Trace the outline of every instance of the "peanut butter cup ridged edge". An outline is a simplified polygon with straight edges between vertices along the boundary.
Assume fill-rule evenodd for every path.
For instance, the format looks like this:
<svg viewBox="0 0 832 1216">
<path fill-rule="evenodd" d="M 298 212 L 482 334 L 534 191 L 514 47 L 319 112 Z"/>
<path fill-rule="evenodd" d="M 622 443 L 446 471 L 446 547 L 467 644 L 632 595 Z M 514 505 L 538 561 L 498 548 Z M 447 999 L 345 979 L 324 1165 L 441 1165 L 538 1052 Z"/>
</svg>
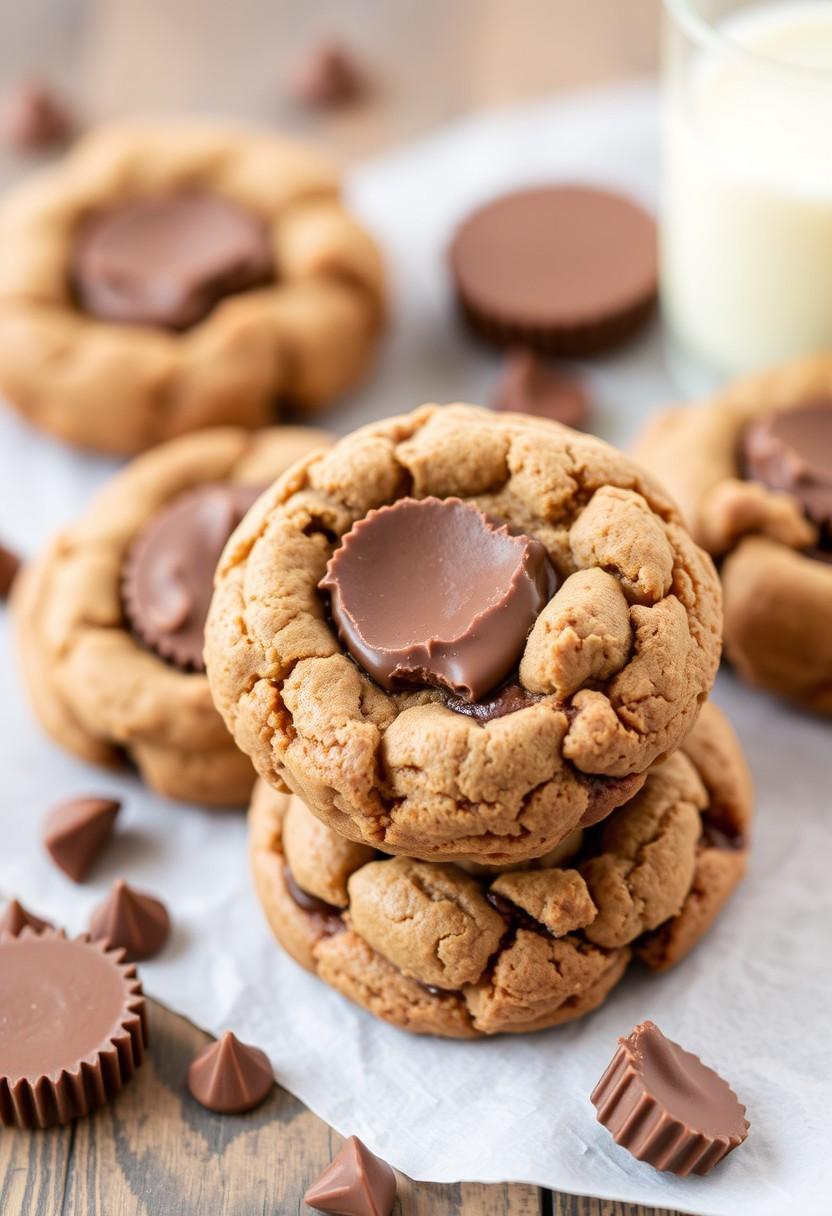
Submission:
<svg viewBox="0 0 832 1216">
<path fill-rule="evenodd" d="M 72 1058 L 72 1035 L 65 1034 L 61 1040 L 67 1045 L 67 1063 L 42 1070 L 26 1069 L 22 1074 L 0 1068 L 0 1124 L 26 1129 L 45 1128 L 85 1116 L 112 1099 L 132 1077 L 142 1061 L 149 1037 L 147 1036 L 146 1003 L 135 967 L 124 962 L 124 951 L 107 948 L 104 943 L 91 941 L 87 935 L 67 939 L 65 932 L 46 929 L 38 933 L 27 926 L 16 936 L 0 934 L 0 956 L 3 957 L 8 987 L 15 990 L 19 998 L 26 986 L 7 978 L 18 972 L 24 955 L 47 977 L 51 961 L 47 956 L 64 944 L 67 952 L 74 951 L 73 968 L 81 970 L 86 964 L 106 982 L 107 990 L 101 997 L 115 1007 L 121 1001 L 121 1011 L 115 1009 L 112 1028 L 103 1035 L 100 1041 Z M 15 1032 L 13 1010 L 9 1011 L 15 995 L 14 990 L 4 996 L 8 1003 L 3 1034 L 13 1036 Z M 47 1025 L 45 1035 L 58 1034 L 66 1028 L 57 1025 L 52 1033 Z M 46 987 L 39 987 L 42 998 Z M 13 1039 L 7 1037 L 6 1048 Z"/>
</svg>

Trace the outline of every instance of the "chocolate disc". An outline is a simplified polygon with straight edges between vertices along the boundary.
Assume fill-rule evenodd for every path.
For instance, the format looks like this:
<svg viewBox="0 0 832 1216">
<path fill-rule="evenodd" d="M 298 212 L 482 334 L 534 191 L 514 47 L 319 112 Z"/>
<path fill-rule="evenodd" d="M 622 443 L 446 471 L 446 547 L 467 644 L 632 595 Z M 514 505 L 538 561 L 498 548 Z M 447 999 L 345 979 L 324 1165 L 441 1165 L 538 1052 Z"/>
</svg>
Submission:
<svg viewBox="0 0 832 1216">
<path fill-rule="evenodd" d="M 480 699 L 515 669 L 532 625 L 555 589 L 555 575 L 542 542 L 489 520 L 476 506 L 456 498 L 429 498 L 418 500 L 406 498 L 370 513 L 354 525 L 330 560 L 320 587 L 330 593 L 331 612 L 340 636 L 350 653 L 381 686 L 390 690 L 412 684 L 444 686 L 470 702 Z"/>
<path fill-rule="evenodd" d="M 743 457 L 747 475 L 774 490 L 789 493 L 799 501 L 807 517 L 824 530 L 832 530 L 832 399 L 810 402 L 764 415 L 748 427 L 743 438 Z"/>
<path fill-rule="evenodd" d="M 134 199 L 107 208 L 92 216 L 78 233 L 72 257 L 72 280 L 81 308 L 103 321 L 184 329 L 202 320 L 222 297 L 271 282 L 273 275 L 273 261 L 266 228 L 260 218 L 228 199 L 196 191 Z"/>
<path fill-rule="evenodd" d="M 27 1128 L 52 1126 L 86 1114 L 111 1098 L 132 1075 L 141 1062 L 146 1044 L 145 1003 L 135 970 L 122 962 L 122 955 L 84 937 L 71 940 L 49 928 L 38 934 L 25 927 L 18 936 L 0 936 L 0 1121 L 7 1125 Z"/>
<path fill-rule="evenodd" d="M 214 573 L 227 539 L 260 493 L 260 488 L 232 483 L 204 485 L 184 493 L 159 510 L 148 522 L 130 546 L 124 563 L 123 580 L 124 607 L 134 633 L 155 653 L 183 671 L 204 671 L 203 648 L 205 623 L 212 594 Z"/>
<path fill-rule="evenodd" d="M 500 345 L 519 344 L 563 355 L 583 356 L 605 350 L 632 334 L 651 314 L 657 292 L 657 242 L 653 218 L 630 200 L 605 191 L 579 186 L 549 186 L 506 195 L 477 210 L 458 229 L 450 251 L 451 266 L 463 311 L 473 328 L 486 339 Z"/>
<path fill-rule="evenodd" d="M 590 1097 L 600 1122 L 607 1127 L 615 1140 L 637 1158 L 657 1168 L 680 1175 L 705 1174 L 748 1136 L 745 1109 L 727 1083 L 697 1057 L 665 1037 L 654 1023 L 647 1021 L 636 1027 L 627 1038 L 620 1039 L 617 1053 Z"/>
</svg>

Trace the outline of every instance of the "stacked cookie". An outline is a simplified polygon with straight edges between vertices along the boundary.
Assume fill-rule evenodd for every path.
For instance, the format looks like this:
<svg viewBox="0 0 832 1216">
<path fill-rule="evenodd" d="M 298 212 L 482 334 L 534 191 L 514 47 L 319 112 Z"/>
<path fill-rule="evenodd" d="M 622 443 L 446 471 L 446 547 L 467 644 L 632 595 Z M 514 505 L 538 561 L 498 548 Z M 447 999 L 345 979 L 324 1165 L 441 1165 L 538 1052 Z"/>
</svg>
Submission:
<svg viewBox="0 0 832 1216">
<path fill-rule="evenodd" d="M 249 817 L 255 882 L 275 934 L 296 959 L 372 1012 L 409 1030 L 462 1037 L 547 1027 L 581 1015 L 602 1002 L 635 956 L 656 970 L 672 965 L 703 935 L 744 871 L 750 804 L 747 771 L 730 727 L 706 702 L 720 657 L 720 589 L 712 563 L 689 537 L 671 500 L 633 464 L 603 443 L 546 422 L 462 406 L 426 408 L 370 426 L 297 463 L 267 491 L 237 530 L 220 563 L 206 631 L 206 671 L 218 710 L 262 777 Z"/>
</svg>

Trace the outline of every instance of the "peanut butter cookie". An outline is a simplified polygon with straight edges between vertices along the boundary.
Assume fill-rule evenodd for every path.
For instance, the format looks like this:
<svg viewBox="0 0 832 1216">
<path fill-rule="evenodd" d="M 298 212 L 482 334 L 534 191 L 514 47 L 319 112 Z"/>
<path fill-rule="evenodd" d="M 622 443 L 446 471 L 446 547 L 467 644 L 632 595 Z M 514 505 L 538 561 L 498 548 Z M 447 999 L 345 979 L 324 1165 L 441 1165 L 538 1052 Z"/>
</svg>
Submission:
<svg viewBox="0 0 832 1216">
<path fill-rule="evenodd" d="M 636 793 L 649 766 L 673 751 L 691 728 L 711 686 L 719 656 L 721 618 L 718 581 L 710 559 L 693 544 L 669 499 L 631 462 L 607 445 L 554 423 L 457 405 L 431 406 L 363 428 L 325 453 L 300 462 L 268 492 L 220 563 L 206 634 L 206 662 L 215 700 L 235 738 L 268 783 L 298 794 L 315 814 L 344 836 L 390 853 L 429 860 L 467 859 L 496 865 L 542 856 L 579 827 L 596 822 Z"/>
<path fill-rule="evenodd" d="M 213 706 L 202 660 L 203 632 L 214 566 L 231 531 L 262 489 L 296 459 L 329 442 L 325 433 L 309 428 L 275 428 L 254 433 L 228 427 L 177 439 L 139 458 L 113 478 L 90 505 L 16 581 L 13 599 L 24 674 L 36 713 L 51 736 L 66 749 L 94 763 L 113 767 L 128 758 L 136 764 L 147 784 L 166 796 L 209 805 L 246 805 L 255 776 L 248 758 L 238 750 Z"/>
<path fill-rule="evenodd" d="M 250 853 L 256 889 L 276 938 L 299 963 L 378 1016 L 412 1032 L 460 1037 L 543 1029 L 581 1016 L 601 1004 L 635 955 L 652 970 L 664 970 L 676 963 L 703 937 L 745 871 L 752 802 L 748 772 L 736 738 L 719 711 L 708 704 L 681 750 L 650 769 L 642 790 L 595 830 L 575 834 L 559 854 L 505 872 L 385 856 L 368 845 L 349 842 L 318 821 L 299 798 L 279 793 L 261 781 L 256 788 L 250 811 Z"/>
<path fill-rule="evenodd" d="M 824 355 L 743 379 L 709 401 L 666 411 L 651 423 L 635 445 L 635 456 L 675 494 L 694 537 L 720 564 L 724 598 L 724 638 L 726 655 L 743 679 L 820 713 L 832 714 L 832 634 L 828 628 L 832 604 L 832 356 Z"/>
<path fill-rule="evenodd" d="M 194 429 L 219 425 L 260 426 L 270 423 L 281 400 L 306 413 L 317 410 L 351 386 L 363 374 L 375 347 L 382 315 L 383 277 L 378 250 L 341 203 L 338 178 L 329 165 L 304 146 L 269 133 L 208 124 L 133 121 L 105 126 L 82 140 L 61 163 L 14 189 L 0 207 L 0 388 L 5 398 L 30 420 L 73 444 L 128 455 Z"/>
</svg>

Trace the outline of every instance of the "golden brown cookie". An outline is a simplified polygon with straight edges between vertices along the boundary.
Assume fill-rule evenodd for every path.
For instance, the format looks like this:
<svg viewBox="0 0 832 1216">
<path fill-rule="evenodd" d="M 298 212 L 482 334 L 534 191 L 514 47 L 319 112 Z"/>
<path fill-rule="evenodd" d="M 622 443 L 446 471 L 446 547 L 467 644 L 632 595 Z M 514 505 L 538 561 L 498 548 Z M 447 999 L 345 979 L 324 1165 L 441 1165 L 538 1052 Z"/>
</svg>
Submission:
<svg viewBox="0 0 832 1216">
<path fill-rule="evenodd" d="M 250 855 L 256 890 L 276 938 L 300 964 L 379 1017 L 412 1032 L 462 1037 L 541 1029 L 581 1016 L 602 1003 L 635 954 L 651 969 L 664 970 L 678 961 L 703 937 L 745 871 L 753 797 L 746 765 L 733 731 L 717 709 L 707 704 L 689 738 L 672 757 L 652 767 L 641 791 L 599 827 L 572 841 L 572 854 L 504 872 L 385 856 L 364 845 L 351 844 L 316 819 L 298 797 L 280 793 L 259 781 L 249 815 Z"/>
<path fill-rule="evenodd" d="M 204 672 L 175 665 L 140 639 L 126 614 L 124 576 L 128 557 L 141 543 L 141 536 L 174 505 L 206 489 L 220 499 L 220 510 L 205 521 L 212 528 L 228 529 L 235 516 L 225 512 L 224 493 L 246 487 L 249 499 L 298 458 L 330 442 L 321 430 L 283 427 L 253 432 L 232 428 L 212 430 L 174 440 L 135 460 L 106 485 L 81 518 L 64 530 L 15 583 L 14 602 L 24 676 L 36 712 L 47 731 L 63 747 L 89 761 L 110 767 L 131 759 L 149 786 L 170 797 L 211 805 L 245 805 L 255 777 L 249 759 L 238 750 L 214 708 Z M 191 614 L 199 611 L 199 588 L 188 587 L 190 552 L 177 551 L 169 539 L 153 577 L 161 584 L 151 588 L 150 616 L 157 628 L 167 627 L 169 638 L 192 632 Z M 191 529 L 189 547 L 209 556 L 212 544 L 220 550 L 229 531 L 204 535 Z M 203 570 L 205 604 L 210 593 L 212 566 Z M 153 596 L 173 596 L 173 603 L 153 602 Z"/>
<path fill-rule="evenodd" d="M 724 639 L 726 656 L 745 680 L 821 713 L 832 713 L 832 635 L 828 627 L 832 604 L 832 553 L 825 498 L 832 495 L 832 356 L 822 355 L 741 380 L 708 401 L 665 411 L 650 423 L 635 445 L 634 455 L 674 493 L 694 537 L 720 563 L 724 598 Z M 769 436 L 759 437 L 774 419 L 819 411 L 829 411 L 828 439 L 807 420 L 805 439 L 812 456 L 807 463 L 796 450 L 772 445 Z M 819 468 L 804 467 L 816 461 Z"/>
<path fill-rule="evenodd" d="M 206 633 L 206 661 L 215 701 L 239 744 L 268 783 L 297 793 L 322 820 L 347 837 L 390 852 L 432 860 L 462 859 L 497 864 L 542 856 L 578 827 L 597 821 L 636 792 L 648 767 L 674 750 L 693 725 L 718 665 L 721 620 L 718 581 L 709 558 L 692 543 L 668 498 L 634 464 L 601 441 L 545 421 L 457 406 L 431 406 L 363 428 L 338 443 L 328 454 L 299 463 L 271 489 L 220 565 Z M 559 581 L 557 592 L 518 637 L 516 681 L 473 705 L 436 687 L 407 685 L 389 692 L 369 677 L 342 645 L 328 617 L 330 602 L 318 586 L 344 535 L 386 504 L 432 498 L 462 514 L 458 500 L 542 544 Z"/>
<path fill-rule="evenodd" d="M 194 121 L 177 123 L 126 121 L 104 127 L 82 140 L 61 163 L 17 187 L 0 206 L 0 388 L 5 398 L 32 422 L 75 444 L 126 455 L 195 429 L 219 425 L 262 426 L 273 420 L 276 405 L 285 400 L 302 412 L 314 412 L 351 386 L 363 373 L 376 345 L 383 309 L 383 275 L 378 249 L 340 201 L 338 178 L 329 165 L 304 146 L 269 133 Z M 250 248 L 237 248 L 241 227 L 224 228 L 226 263 L 217 263 L 219 242 L 208 233 L 199 263 L 182 266 L 179 287 L 193 305 L 202 292 L 204 307 L 190 310 L 196 321 L 179 328 L 102 319 L 101 305 L 119 306 L 127 317 L 123 278 L 138 269 L 112 241 L 142 217 L 123 216 L 124 223 L 95 246 L 97 279 L 90 285 L 75 276 L 81 244 L 99 218 L 131 204 L 197 196 L 224 203 L 244 225 L 259 227 L 273 274 L 253 273 Z M 188 238 L 173 241 L 176 257 L 187 255 L 196 225 L 180 217 Z M 157 306 L 169 296 L 172 283 L 164 278 L 154 285 Z M 128 296 L 141 286 L 130 279 Z"/>
</svg>

